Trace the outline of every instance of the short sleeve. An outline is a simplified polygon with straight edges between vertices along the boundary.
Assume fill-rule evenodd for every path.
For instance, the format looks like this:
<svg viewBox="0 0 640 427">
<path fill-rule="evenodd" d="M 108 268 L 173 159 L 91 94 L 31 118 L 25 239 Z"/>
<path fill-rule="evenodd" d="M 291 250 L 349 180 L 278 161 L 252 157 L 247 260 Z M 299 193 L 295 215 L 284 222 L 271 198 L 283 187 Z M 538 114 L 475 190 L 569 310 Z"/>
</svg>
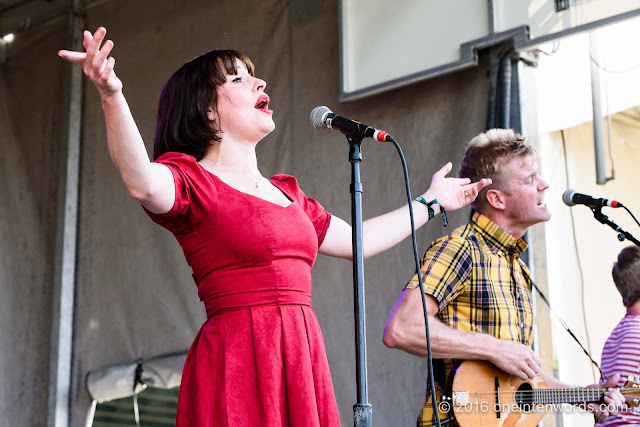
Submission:
<svg viewBox="0 0 640 427">
<path fill-rule="evenodd" d="M 211 180 L 206 171 L 196 162 L 194 157 L 183 153 L 167 152 L 154 161 L 167 166 L 172 173 L 175 187 L 175 198 L 174 203 L 170 211 L 164 214 L 155 214 L 142 207 L 152 220 L 175 234 L 179 234 L 188 231 L 192 231 L 198 226 L 197 221 L 200 217 L 199 213 L 207 208 L 202 204 L 211 205 L 211 201 L 215 198 L 215 187 L 211 185 Z"/>
<path fill-rule="evenodd" d="M 288 175 L 280 174 L 272 177 L 271 182 L 287 195 L 293 202 L 297 203 L 311 221 L 316 231 L 318 239 L 318 248 L 322 243 L 326 235 L 331 219 L 331 214 L 325 210 L 321 204 L 313 198 L 307 197 L 299 187 L 296 178 Z"/>
<path fill-rule="evenodd" d="M 472 269 L 472 262 L 468 244 L 465 240 L 458 237 L 447 236 L 434 241 L 421 260 L 421 271 L 425 293 L 430 295 L 438 300 L 440 310 L 462 293 L 470 277 Z M 405 287 L 412 289 L 419 286 L 417 273 Z"/>
</svg>

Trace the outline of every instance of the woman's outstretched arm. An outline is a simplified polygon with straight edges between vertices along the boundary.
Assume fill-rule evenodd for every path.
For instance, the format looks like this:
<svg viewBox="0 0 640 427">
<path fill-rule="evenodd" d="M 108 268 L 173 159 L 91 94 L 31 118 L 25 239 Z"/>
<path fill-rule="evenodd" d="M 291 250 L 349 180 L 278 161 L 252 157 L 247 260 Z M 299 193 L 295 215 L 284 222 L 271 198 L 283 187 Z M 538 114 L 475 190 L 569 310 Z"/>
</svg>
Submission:
<svg viewBox="0 0 640 427">
<path fill-rule="evenodd" d="M 363 222 L 363 253 L 365 259 L 393 247 L 411 234 L 411 228 L 408 204 L 395 210 Z M 454 210 L 467 205 L 474 200 L 481 189 L 491 183 L 491 179 L 484 179 L 472 184 L 468 178 L 455 178 L 446 176 L 451 170 L 452 164 L 448 163 L 433 175 L 429 189 L 422 196 L 425 200 L 430 201 L 435 199 L 448 211 Z M 352 253 L 351 226 L 341 219 L 333 216 L 330 225 L 322 245 L 319 250 L 321 254 L 352 260 Z M 420 202 L 412 201 L 416 229 L 428 222 L 428 208 Z M 439 213 L 439 205 L 432 205 L 435 214 Z"/>
<path fill-rule="evenodd" d="M 106 124 L 108 149 L 112 160 L 132 196 L 153 213 L 166 213 L 172 208 L 175 196 L 175 189 L 172 173 L 166 166 L 150 162 L 144 143 L 122 91 L 123 84 L 114 72 L 115 58 L 109 56 L 114 44 L 111 40 L 104 41 L 106 29 L 100 26 L 93 35 L 88 31 L 84 31 L 83 44 L 87 52 L 79 52 L 62 50 L 57 53 L 60 57 L 82 66 L 84 73 L 95 85 L 100 95 Z"/>
</svg>

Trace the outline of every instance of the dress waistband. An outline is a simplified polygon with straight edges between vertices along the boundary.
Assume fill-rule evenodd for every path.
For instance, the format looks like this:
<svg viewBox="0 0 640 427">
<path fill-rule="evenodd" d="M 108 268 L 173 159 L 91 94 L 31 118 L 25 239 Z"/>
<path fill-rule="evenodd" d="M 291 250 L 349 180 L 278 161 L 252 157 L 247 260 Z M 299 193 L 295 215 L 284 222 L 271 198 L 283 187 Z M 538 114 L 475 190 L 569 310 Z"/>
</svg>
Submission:
<svg viewBox="0 0 640 427">
<path fill-rule="evenodd" d="M 283 290 L 268 290 L 264 291 L 258 291 L 244 292 L 213 297 L 204 301 L 208 319 L 222 311 L 256 306 L 269 305 L 302 305 L 311 306 L 311 297 L 310 293 L 305 291 Z"/>
</svg>

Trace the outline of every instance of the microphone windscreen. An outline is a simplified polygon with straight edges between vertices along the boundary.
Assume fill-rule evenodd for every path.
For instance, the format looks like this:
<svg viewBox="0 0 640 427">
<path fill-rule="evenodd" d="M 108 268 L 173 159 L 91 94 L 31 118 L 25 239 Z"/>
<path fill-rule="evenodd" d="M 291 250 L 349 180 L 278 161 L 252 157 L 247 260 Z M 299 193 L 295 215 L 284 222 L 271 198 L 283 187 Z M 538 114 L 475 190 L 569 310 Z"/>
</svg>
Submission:
<svg viewBox="0 0 640 427">
<path fill-rule="evenodd" d="M 573 196 L 576 192 L 575 190 L 571 189 L 567 189 L 563 194 L 562 199 L 564 203 L 568 206 L 573 206 L 576 204 L 573 200 Z"/>
<path fill-rule="evenodd" d="M 324 106 L 318 106 L 311 111 L 310 117 L 310 121 L 312 126 L 317 129 L 327 129 L 326 121 L 327 115 L 332 112 L 328 107 Z"/>
</svg>

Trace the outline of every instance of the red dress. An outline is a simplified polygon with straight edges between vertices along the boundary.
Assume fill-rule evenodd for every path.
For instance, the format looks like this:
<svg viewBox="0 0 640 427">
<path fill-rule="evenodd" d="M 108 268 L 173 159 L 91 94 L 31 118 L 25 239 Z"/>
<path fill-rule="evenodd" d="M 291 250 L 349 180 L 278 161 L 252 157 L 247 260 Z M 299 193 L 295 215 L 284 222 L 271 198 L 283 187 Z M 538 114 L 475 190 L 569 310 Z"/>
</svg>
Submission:
<svg viewBox="0 0 640 427">
<path fill-rule="evenodd" d="M 311 305 L 311 270 L 332 216 L 316 201 L 305 196 L 292 176 L 276 175 L 269 180 L 293 202 L 289 206 L 283 207 L 236 190 L 200 166 L 192 156 L 168 152 L 156 161 L 167 165 L 173 173 L 176 191 L 175 203 L 171 211 L 163 215 L 148 214 L 156 222 L 172 232 L 182 247 L 197 284 L 199 297 L 204 303 L 208 317 L 192 344 L 184 367 L 178 403 L 177 427 L 214 426 L 334 426 L 340 423 L 321 331 Z"/>
</svg>

